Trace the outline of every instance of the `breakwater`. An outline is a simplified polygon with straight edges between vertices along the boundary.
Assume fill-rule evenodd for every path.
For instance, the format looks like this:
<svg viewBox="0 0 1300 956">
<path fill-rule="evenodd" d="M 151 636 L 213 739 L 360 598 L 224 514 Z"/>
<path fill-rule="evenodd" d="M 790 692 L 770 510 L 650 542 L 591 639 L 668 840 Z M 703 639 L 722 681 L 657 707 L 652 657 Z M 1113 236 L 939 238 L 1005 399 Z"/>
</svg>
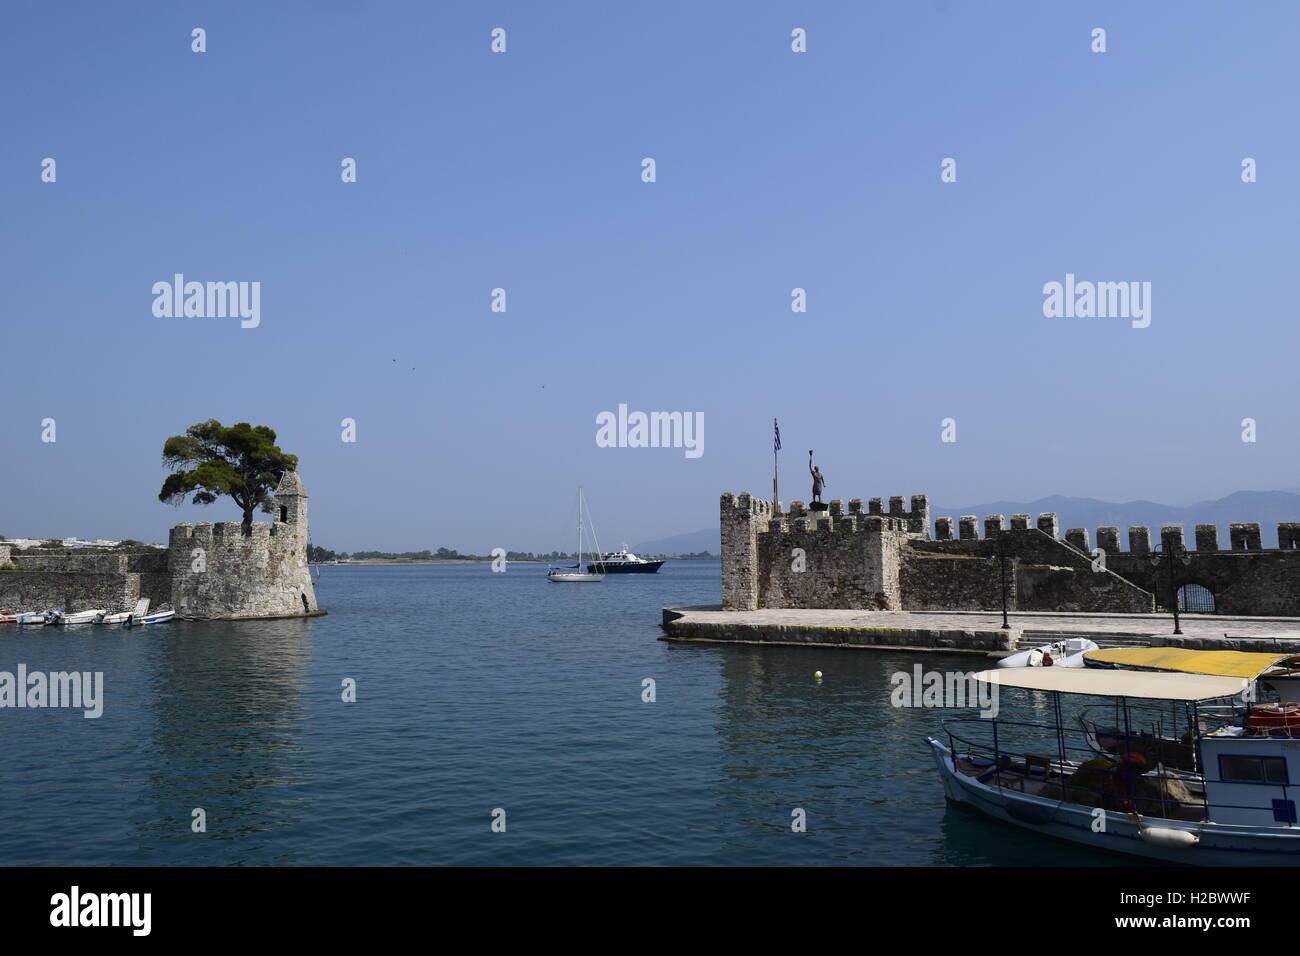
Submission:
<svg viewBox="0 0 1300 956">
<path fill-rule="evenodd" d="M 1254 651 L 1300 651 L 1300 618 L 1231 617 L 1211 615 L 1191 615 L 1182 617 L 1182 635 L 1173 635 L 1170 616 L 1153 614 L 1051 614 L 1015 613 L 1004 630 L 998 612 L 901 612 L 834 609 L 767 609 L 752 611 L 725 611 L 718 605 L 665 607 L 661 615 L 665 641 L 712 643 L 735 643 L 977 653 L 998 657 L 1022 648 L 1073 637 L 1089 638 L 1102 646 L 1176 646 L 1200 649 L 1228 649 Z"/>
</svg>

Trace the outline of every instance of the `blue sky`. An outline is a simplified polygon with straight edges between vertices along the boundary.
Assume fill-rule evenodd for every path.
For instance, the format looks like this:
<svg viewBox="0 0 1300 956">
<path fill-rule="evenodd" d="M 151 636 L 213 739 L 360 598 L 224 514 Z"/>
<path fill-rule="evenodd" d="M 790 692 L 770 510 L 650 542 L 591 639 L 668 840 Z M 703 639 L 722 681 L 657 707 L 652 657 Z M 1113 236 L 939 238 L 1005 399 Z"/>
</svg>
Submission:
<svg viewBox="0 0 1300 956">
<path fill-rule="evenodd" d="M 2 534 L 162 538 L 176 520 L 236 520 L 233 504 L 175 510 L 156 501 L 163 439 L 206 417 L 271 425 L 302 464 L 317 543 L 340 549 L 566 547 L 575 485 L 584 483 L 603 541 L 644 540 L 709 526 L 722 490 L 770 491 L 772 417 L 783 424 L 783 498 L 807 497 L 806 449 L 815 448 L 833 498 L 926 494 L 939 503 L 1061 495 L 1187 503 L 1243 489 L 1295 488 L 1296 213 L 1300 155 L 1293 106 L 1300 7 L 1290 3 L 555 4 L 157 3 L 10 5 L 0 35 L 4 130 L 0 148 L 1 257 L 5 285 Z M 179 272 L 194 280 L 262 282 L 262 324 L 251 330 L 230 319 L 154 317 L 152 285 Z M 1069 273 L 1091 280 L 1152 282 L 1152 321 L 1044 318 L 1042 286 Z M 706 450 L 597 448 L 595 416 L 618 408 L 703 412 Z M 341 158 L 357 158 L 358 182 L 340 183 Z M 489 52 L 492 28 L 506 28 L 508 53 Z M 957 159 L 958 182 L 939 182 L 942 158 Z M 808 53 L 790 52 L 792 28 L 807 29 Z M 808 313 L 790 312 L 792 288 L 807 289 Z M 1242 158 L 1257 159 L 1259 182 L 1241 183 Z M 508 312 L 489 311 L 492 288 L 506 288 Z M 1090 52 L 1092 28 L 1107 29 L 1107 53 Z M 56 158 L 58 182 L 40 182 L 42 158 Z M 207 53 L 190 52 L 193 27 L 207 30 Z M 1258 420 L 1258 441 L 1241 442 L 1242 418 Z M 641 182 L 642 157 L 657 160 L 657 182 Z M 341 442 L 341 419 L 357 420 L 357 442 Z M 945 417 L 957 419 L 957 442 L 939 441 Z M 41 442 L 42 419 L 57 420 L 57 442 Z"/>
</svg>

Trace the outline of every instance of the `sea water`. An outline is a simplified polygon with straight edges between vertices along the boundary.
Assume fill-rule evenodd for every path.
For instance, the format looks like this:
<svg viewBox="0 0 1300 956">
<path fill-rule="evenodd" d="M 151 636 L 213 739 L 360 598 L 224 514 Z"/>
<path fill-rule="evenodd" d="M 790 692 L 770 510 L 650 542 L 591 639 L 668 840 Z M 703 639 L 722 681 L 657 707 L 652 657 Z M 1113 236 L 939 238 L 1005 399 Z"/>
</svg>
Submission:
<svg viewBox="0 0 1300 956">
<path fill-rule="evenodd" d="M 988 662 L 968 656 L 812 648 L 676 644 L 659 641 L 662 606 L 717 603 L 721 580 L 717 562 L 670 561 L 657 575 L 610 575 L 600 584 L 551 584 L 542 565 L 517 563 L 496 574 L 487 565 L 325 566 L 316 585 L 325 618 L 260 622 L 177 622 L 141 628 L 0 628 L 0 670 L 103 672 L 103 714 L 95 720 L 68 709 L 0 709 L 0 863 L 53 865 L 956 865 L 1125 863 L 1124 858 L 1071 847 L 947 804 L 925 739 L 950 712 L 890 706 L 891 675 L 921 662 L 927 669 L 976 670 Z M 792 829 L 801 810 L 805 831 Z"/>
</svg>

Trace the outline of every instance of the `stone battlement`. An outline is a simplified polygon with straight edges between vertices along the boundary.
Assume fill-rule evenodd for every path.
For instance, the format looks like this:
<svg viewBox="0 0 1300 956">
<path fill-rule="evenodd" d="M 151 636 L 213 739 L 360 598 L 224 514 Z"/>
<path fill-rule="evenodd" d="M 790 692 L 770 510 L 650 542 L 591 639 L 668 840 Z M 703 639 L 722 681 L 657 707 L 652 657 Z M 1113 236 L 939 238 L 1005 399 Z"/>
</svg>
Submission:
<svg viewBox="0 0 1300 956">
<path fill-rule="evenodd" d="M 931 523 L 928 496 L 877 498 L 828 501 L 827 510 L 811 511 L 804 502 L 794 500 L 788 508 L 744 494 L 726 493 L 720 504 L 724 608 L 746 610 L 768 607 L 985 610 L 1000 607 L 1003 586 L 1002 553 L 1010 561 L 1006 584 L 1011 608 L 1028 611 L 1147 612 L 1172 603 L 1167 564 L 1153 565 L 1152 528 L 1128 527 L 1126 550 L 1119 527 L 1097 527 L 1095 548 L 1088 528 L 1068 528 L 1062 533 L 1057 513 L 990 515 L 939 516 Z M 1187 549 L 1187 561 L 1176 562 L 1174 585 L 1182 602 L 1184 585 L 1197 585 L 1211 594 L 1211 609 L 1223 614 L 1300 615 L 1300 521 L 1277 524 L 1277 548 L 1263 549 L 1260 524 L 1245 522 L 1230 525 L 1228 547 L 1221 548 L 1216 525 L 1197 525 L 1191 542 L 1180 524 L 1158 529 L 1160 551 Z M 1205 595 L 1197 592 L 1198 610 L 1204 610 Z"/>
<path fill-rule="evenodd" d="M 1280 522 L 1277 526 L 1277 546 L 1273 549 L 1263 549 L 1261 525 L 1257 523 L 1234 523 L 1230 525 L 1230 541 L 1228 549 L 1221 549 L 1218 526 L 1211 524 L 1196 524 L 1193 541 L 1186 540 L 1184 525 L 1167 525 L 1160 528 L 1160 540 L 1196 551 L 1241 550 L 1300 550 L 1300 522 Z M 982 523 L 984 539 L 993 539 L 1003 530 L 1023 530 L 1032 526 L 1030 514 L 1012 514 L 1009 527 L 1004 515 L 987 515 L 982 521 L 975 515 L 960 516 L 956 536 L 951 516 L 934 518 L 936 540 L 980 539 L 979 529 Z M 1096 529 L 1095 547 L 1112 554 L 1127 551 L 1133 553 L 1149 553 L 1152 549 L 1152 532 L 1149 526 L 1129 526 L 1126 536 L 1122 536 L 1120 527 L 1102 526 Z M 1065 540 L 1082 551 L 1091 551 L 1093 538 L 1087 528 L 1066 529 Z M 1054 537 L 1059 536 L 1059 522 L 1056 513 L 1040 513 L 1035 526 Z M 1126 537 L 1128 548 L 1121 546 Z"/>
<path fill-rule="evenodd" d="M 930 508 L 927 495 L 912 495 L 909 502 L 904 496 L 889 497 L 886 511 L 885 498 L 868 498 L 865 509 L 862 498 L 849 499 L 846 509 L 841 499 L 831 499 L 826 510 L 813 512 L 803 500 L 791 501 L 788 512 L 782 512 L 782 504 L 755 498 L 747 492 L 742 494 L 724 493 L 721 507 L 738 509 L 758 517 L 767 516 L 775 531 L 798 526 L 792 522 L 808 521 L 807 530 L 830 530 L 889 529 L 929 536 Z"/>
<path fill-rule="evenodd" d="M 246 536 L 239 521 L 179 523 L 170 530 L 168 549 L 47 551 L 12 555 L 20 571 L 0 573 L 0 606 L 30 608 L 61 607 L 72 611 L 103 607 L 112 612 L 131 610 L 139 598 L 149 598 L 154 607 L 171 602 L 179 618 L 228 619 L 306 616 L 320 613 L 307 564 L 307 497 L 299 476 L 293 471 L 284 475 L 275 493 L 276 521 L 254 522 Z"/>
<path fill-rule="evenodd" d="M 245 535 L 241 522 L 182 523 L 172 527 L 169 538 L 169 572 L 173 604 L 179 617 L 206 619 L 302 616 L 319 612 L 307 564 L 307 495 L 296 472 L 286 472 L 275 492 L 277 520 L 272 523 L 254 521 Z"/>
</svg>

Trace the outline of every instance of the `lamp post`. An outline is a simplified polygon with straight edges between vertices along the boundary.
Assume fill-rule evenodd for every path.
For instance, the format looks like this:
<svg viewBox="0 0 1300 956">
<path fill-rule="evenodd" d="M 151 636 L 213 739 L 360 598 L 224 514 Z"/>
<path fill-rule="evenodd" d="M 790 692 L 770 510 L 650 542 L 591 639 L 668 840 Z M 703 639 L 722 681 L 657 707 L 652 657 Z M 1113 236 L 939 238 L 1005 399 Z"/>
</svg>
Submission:
<svg viewBox="0 0 1300 956">
<path fill-rule="evenodd" d="M 1001 580 L 1002 620 L 1002 630 L 1009 630 L 1008 612 L 1007 545 L 1008 529 L 1001 529 L 998 536 L 998 555 L 1000 564 Z"/>
<path fill-rule="evenodd" d="M 1149 559 L 1151 566 L 1158 568 L 1163 559 L 1167 566 L 1171 605 L 1174 621 L 1174 635 L 1182 635 L 1181 631 L 1178 604 L 1178 596 L 1175 581 L 1175 562 L 1180 562 L 1184 565 L 1189 565 L 1192 559 L 1191 555 L 1184 546 L 1177 544 L 1166 546 L 1163 542 L 1155 547 Z"/>
</svg>

